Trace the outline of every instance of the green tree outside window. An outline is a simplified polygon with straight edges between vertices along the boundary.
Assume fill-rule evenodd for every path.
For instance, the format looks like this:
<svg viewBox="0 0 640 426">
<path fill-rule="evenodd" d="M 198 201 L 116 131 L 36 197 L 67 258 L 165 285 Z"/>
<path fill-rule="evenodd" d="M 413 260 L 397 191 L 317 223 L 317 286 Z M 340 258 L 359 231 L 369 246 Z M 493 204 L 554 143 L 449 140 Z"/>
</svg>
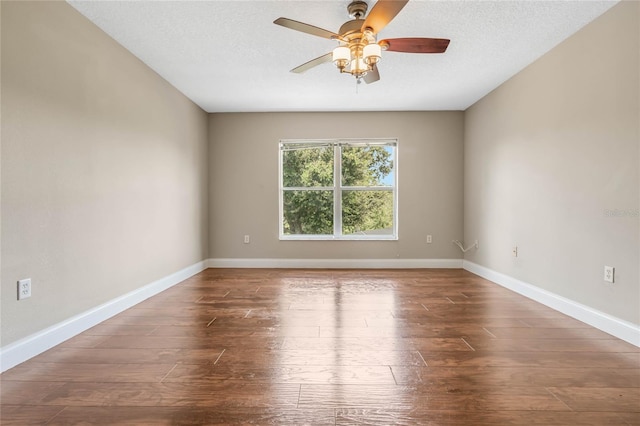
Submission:
<svg viewBox="0 0 640 426">
<path fill-rule="evenodd" d="M 377 142 L 322 141 L 318 142 L 281 142 L 282 224 L 281 235 L 288 236 L 313 235 L 347 237 L 352 236 L 368 236 L 374 238 L 382 236 L 395 237 L 394 219 L 395 215 L 395 141 Z"/>
</svg>

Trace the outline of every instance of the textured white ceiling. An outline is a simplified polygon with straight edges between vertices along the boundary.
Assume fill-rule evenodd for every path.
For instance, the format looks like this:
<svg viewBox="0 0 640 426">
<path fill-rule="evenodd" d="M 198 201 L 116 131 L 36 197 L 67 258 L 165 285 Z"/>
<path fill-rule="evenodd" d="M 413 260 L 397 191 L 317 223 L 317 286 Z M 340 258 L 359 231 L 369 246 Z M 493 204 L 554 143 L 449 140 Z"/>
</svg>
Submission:
<svg viewBox="0 0 640 426">
<path fill-rule="evenodd" d="M 341 24 L 349 19 L 346 10 L 349 0 L 296 1 L 274 0 L 252 1 L 105 1 L 67 0 L 71 5 L 205 110 L 209 112 L 288 111 L 464 110 L 502 83 L 614 5 L 617 1 L 515 1 L 440 1 L 412 0 L 380 34 L 378 38 L 417 37 L 449 38 L 452 42 L 444 55 L 427 55 L 385 52 L 379 65 L 381 80 L 373 84 L 356 86 L 354 77 L 339 74 L 333 64 L 325 63 L 303 74 L 289 73 L 290 69 L 331 51 L 337 43 L 275 25 L 272 21 L 282 16 L 337 32 Z M 369 0 L 370 9 L 375 1 Z"/>
</svg>

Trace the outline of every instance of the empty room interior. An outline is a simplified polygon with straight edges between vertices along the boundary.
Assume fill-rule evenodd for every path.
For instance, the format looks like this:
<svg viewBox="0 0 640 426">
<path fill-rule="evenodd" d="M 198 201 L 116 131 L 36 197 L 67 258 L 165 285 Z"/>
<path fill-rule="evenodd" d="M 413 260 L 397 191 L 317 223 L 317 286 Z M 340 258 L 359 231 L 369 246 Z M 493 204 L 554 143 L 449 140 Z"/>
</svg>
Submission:
<svg viewBox="0 0 640 426">
<path fill-rule="evenodd" d="M 0 424 L 219 424 L 640 425 L 640 2 L 634 1 L 222 1 L 1 1 L 1 159 Z"/>
</svg>

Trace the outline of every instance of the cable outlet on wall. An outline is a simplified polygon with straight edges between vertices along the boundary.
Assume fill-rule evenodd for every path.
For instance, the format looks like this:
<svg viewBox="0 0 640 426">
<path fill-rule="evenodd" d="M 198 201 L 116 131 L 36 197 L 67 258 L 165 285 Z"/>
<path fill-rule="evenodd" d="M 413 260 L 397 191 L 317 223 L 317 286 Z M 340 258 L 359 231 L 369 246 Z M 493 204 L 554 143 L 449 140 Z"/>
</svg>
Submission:
<svg viewBox="0 0 640 426">
<path fill-rule="evenodd" d="M 244 244 L 249 244 L 250 242 L 250 236 L 248 235 L 244 235 Z"/>
<path fill-rule="evenodd" d="M 432 242 L 432 235 L 427 235 L 427 236 L 426 240 L 427 244 L 431 244 Z"/>
<path fill-rule="evenodd" d="M 512 250 L 513 257 L 518 257 L 518 247 L 516 246 L 514 246 Z"/>
<path fill-rule="evenodd" d="M 611 266 L 604 266 L 604 281 L 611 283 L 614 283 L 614 278 L 615 268 Z"/>
<path fill-rule="evenodd" d="M 20 300 L 25 299 L 31 297 L 31 279 L 29 278 L 27 279 L 23 279 L 18 281 L 17 284 L 17 299 Z"/>
</svg>

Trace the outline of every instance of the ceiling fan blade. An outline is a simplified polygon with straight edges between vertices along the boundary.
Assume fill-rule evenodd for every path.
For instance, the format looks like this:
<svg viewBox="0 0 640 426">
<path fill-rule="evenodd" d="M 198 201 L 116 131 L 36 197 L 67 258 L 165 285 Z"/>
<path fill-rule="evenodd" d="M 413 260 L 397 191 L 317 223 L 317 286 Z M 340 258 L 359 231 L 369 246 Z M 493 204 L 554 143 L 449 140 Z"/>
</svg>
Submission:
<svg viewBox="0 0 640 426">
<path fill-rule="evenodd" d="M 395 39 L 386 39 L 382 40 L 378 43 L 384 50 L 389 51 L 412 53 L 445 53 L 450 41 L 449 39 L 429 38 L 397 38 Z"/>
<path fill-rule="evenodd" d="M 296 73 L 303 73 L 312 68 L 318 65 L 328 62 L 332 62 L 332 52 L 326 54 L 305 63 L 291 70 L 291 72 Z"/>
<path fill-rule="evenodd" d="M 274 21 L 274 25 L 275 24 L 291 29 L 295 30 L 320 37 L 330 39 L 335 39 L 339 38 L 339 35 L 333 32 L 308 24 L 300 22 L 286 18 L 280 17 Z"/>
<path fill-rule="evenodd" d="M 365 83 L 370 84 L 380 80 L 380 76 L 379 71 L 377 65 L 374 64 L 373 67 L 372 71 L 367 72 L 363 78 L 365 82 Z"/>
<path fill-rule="evenodd" d="M 362 31 L 368 27 L 372 29 L 374 34 L 376 34 L 384 28 L 402 9 L 408 2 L 408 0 L 378 0 L 376 4 L 375 4 L 366 18 L 362 27 Z"/>
</svg>

